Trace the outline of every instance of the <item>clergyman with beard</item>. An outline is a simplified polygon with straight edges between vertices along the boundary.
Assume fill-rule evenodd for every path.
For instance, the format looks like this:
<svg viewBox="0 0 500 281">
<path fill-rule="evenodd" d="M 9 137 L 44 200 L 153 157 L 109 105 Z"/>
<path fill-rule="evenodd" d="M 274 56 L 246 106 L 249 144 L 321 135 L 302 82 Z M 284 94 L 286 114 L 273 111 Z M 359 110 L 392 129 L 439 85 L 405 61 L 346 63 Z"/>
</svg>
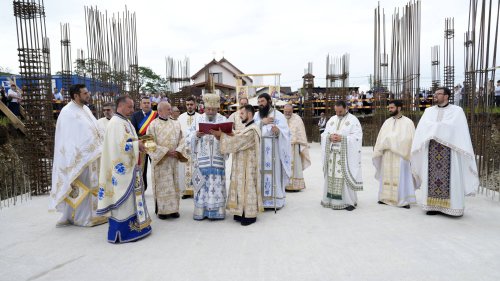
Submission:
<svg viewBox="0 0 500 281">
<path fill-rule="evenodd" d="M 272 100 L 269 94 L 265 93 L 258 96 L 259 111 L 254 117 L 255 123 L 260 127 L 262 138 L 260 147 L 262 156 L 260 161 L 261 169 L 261 181 L 263 201 L 264 208 L 273 209 L 279 209 L 285 206 L 285 188 L 288 184 L 291 176 L 291 163 L 292 159 L 291 152 L 291 137 L 286 117 L 280 112 L 272 107 Z"/>
<path fill-rule="evenodd" d="M 226 118 L 218 113 L 220 106 L 220 97 L 218 94 L 206 93 L 203 97 L 205 108 L 204 113 L 197 116 L 190 129 L 189 134 L 186 139 L 186 144 L 189 148 L 193 165 L 192 183 L 194 190 L 194 212 L 193 216 L 194 220 L 203 220 L 207 218 L 211 220 L 221 220 L 225 218 L 226 189 L 225 168 L 226 155 L 221 152 L 219 139 L 218 141 L 214 135 L 208 133 L 204 133 L 199 130 L 199 123 L 221 123 L 226 122 Z"/>
<path fill-rule="evenodd" d="M 87 105 L 90 99 L 90 94 L 85 85 L 81 84 L 75 84 L 70 87 L 70 93 L 71 100 L 61 111 L 56 126 L 54 149 L 54 157 L 52 179 L 52 188 L 50 193 L 49 210 L 60 212 L 62 216 L 56 226 L 72 225 L 83 226 L 93 226 L 107 222 L 107 218 L 100 217 L 96 215 L 99 165 L 103 144 L 104 135 L 97 122 Z"/>
<path fill-rule="evenodd" d="M 376 173 L 375 177 L 379 182 L 379 204 L 385 204 L 409 209 L 411 204 L 416 203 L 414 183 L 412 177 L 410 163 L 411 147 L 415 132 L 415 127 L 412 120 L 402 115 L 402 102 L 398 100 L 394 100 L 389 103 L 388 108 L 391 117 L 386 120 L 380 129 L 374 149 L 373 158 L 373 163 L 376 169 Z"/>
<path fill-rule="evenodd" d="M 227 210 L 234 215 L 234 219 L 242 224 L 241 225 L 246 226 L 256 222 L 258 212 L 264 211 L 262 200 L 259 175 L 260 175 L 258 160 L 260 156 L 260 131 L 258 126 L 254 122 L 253 117 L 255 112 L 253 106 L 248 104 L 239 108 L 239 118 L 245 127 L 235 135 L 222 133 L 220 130 L 210 132 L 220 141 L 221 147 L 221 152 L 227 154 L 232 153 L 232 164 L 230 185 L 228 195 Z"/>
</svg>

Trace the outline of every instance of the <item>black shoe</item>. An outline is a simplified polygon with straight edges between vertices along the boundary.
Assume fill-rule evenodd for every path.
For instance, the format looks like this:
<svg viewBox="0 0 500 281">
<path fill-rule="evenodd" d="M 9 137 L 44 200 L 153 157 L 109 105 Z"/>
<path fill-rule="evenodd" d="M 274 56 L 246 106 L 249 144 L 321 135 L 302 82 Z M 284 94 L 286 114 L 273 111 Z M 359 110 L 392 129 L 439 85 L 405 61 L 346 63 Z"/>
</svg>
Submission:
<svg viewBox="0 0 500 281">
<path fill-rule="evenodd" d="M 388 205 L 387 204 L 381 201 L 378 201 L 378 204 Z"/>
<path fill-rule="evenodd" d="M 426 215 L 437 215 L 440 213 L 437 211 L 428 211 L 427 210 Z"/>
<path fill-rule="evenodd" d="M 185 199 L 191 198 L 191 195 L 184 195 L 180 198 Z"/>
<path fill-rule="evenodd" d="M 247 226 L 252 224 L 256 222 L 256 218 L 242 218 L 241 223 L 242 226 Z"/>
<path fill-rule="evenodd" d="M 180 215 L 177 211 L 176 213 L 173 213 L 169 215 L 170 218 L 174 218 L 175 219 L 180 217 Z"/>
<path fill-rule="evenodd" d="M 168 218 L 170 216 L 168 215 L 159 214 L 158 217 L 159 219 L 164 220 Z"/>
<path fill-rule="evenodd" d="M 410 209 L 410 205 L 404 205 L 406 206 L 402 206 L 402 208 L 409 209 Z"/>
<path fill-rule="evenodd" d="M 234 215 L 233 218 L 235 221 L 241 222 L 242 221 L 242 217 L 237 215 Z"/>
<path fill-rule="evenodd" d="M 356 208 L 354 206 L 350 205 L 344 209 L 348 210 L 346 211 L 352 211 Z"/>
</svg>

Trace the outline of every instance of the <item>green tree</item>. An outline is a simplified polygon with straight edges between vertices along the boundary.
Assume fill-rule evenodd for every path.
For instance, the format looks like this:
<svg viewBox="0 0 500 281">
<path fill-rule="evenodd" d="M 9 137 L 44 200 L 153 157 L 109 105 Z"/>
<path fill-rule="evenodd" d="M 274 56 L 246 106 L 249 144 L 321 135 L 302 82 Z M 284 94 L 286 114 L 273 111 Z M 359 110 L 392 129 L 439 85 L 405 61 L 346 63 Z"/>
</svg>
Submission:
<svg viewBox="0 0 500 281">
<path fill-rule="evenodd" d="M 151 93 L 166 92 L 169 90 L 168 85 L 166 80 L 152 70 L 151 68 L 147 67 L 139 66 L 138 70 L 139 74 L 139 90 Z"/>
</svg>

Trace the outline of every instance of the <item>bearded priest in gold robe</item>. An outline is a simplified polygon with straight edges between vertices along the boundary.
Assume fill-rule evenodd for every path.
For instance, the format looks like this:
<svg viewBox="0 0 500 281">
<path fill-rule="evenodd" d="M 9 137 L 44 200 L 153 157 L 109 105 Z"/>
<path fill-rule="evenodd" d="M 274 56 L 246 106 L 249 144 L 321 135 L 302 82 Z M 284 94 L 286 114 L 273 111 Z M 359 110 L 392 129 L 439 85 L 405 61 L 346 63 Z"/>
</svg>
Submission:
<svg viewBox="0 0 500 281">
<path fill-rule="evenodd" d="M 286 187 L 286 191 L 299 191 L 305 188 L 305 184 L 303 175 L 303 171 L 311 165 L 309 150 L 305 128 L 302 118 L 293 112 L 293 106 L 289 104 L 284 106 L 284 113 L 291 135 L 291 148 L 292 158 L 291 171 L 292 173 L 290 181 Z"/>
<path fill-rule="evenodd" d="M 394 100 L 389 103 L 388 107 L 391 117 L 385 121 L 380 130 L 374 147 L 373 162 L 376 169 L 375 178 L 380 182 L 379 193 L 379 204 L 385 204 L 409 209 L 411 204 L 416 203 L 415 191 L 410 164 L 411 147 L 415 131 L 415 127 L 413 121 L 401 114 L 402 102 L 398 100 Z"/>
<path fill-rule="evenodd" d="M 261 193 L 259 164 L 260 148 L 260 141 L 261 135 L 259 127 L 254 122 L 253 118 L 255 111 L 253 106 L 247 104 L 238 111 L 244 128 L 235 135 L 226 134 L 219 131 L 214 131 L 210 132 L 220 140 L 221 154 L 227 154 L 232 153 L 232 164 L 230 184 L 227 202 L 227 210 L 234 215 L 234 220 L 239 221 L 241 225 L 246 226 L 256 222 L 257 214 L 264 210 Z"/>
<path fill-rule="evenodd" d="M 183 150 L 184 142 L 181 126 L 179 122 L 170 118 L 172 111 L 171 105 L 166 102 L 160 102 L 157 109 L 159 117 L 152 122 L 147 131 L 147 134 L 152 136 L 156 145 L 155 151 L 147 152 L 152 161 L 152 176 L 153 190 L 155 201 L 155 212 L 160 219 L 175 218 L 179 218 L 179 204 L 181 193 L 178 178 L 178 153 Z"/>
<path fill-rule="evenodd" d="M 139 155 L 146 152 L 144 143 L 139 140 L 133 125 L 128 118 L 133 114 L 134 102 L 129 96 L 120 96 L 116 102 L 117 106 L 116 113 L 110 120 L 105 134 L 100 166 L 97 214 L 109 217 L 108 242 L 113 243 L 120 243 L 136 241 L 150 234 L 152 230 L 150 225 L 151 221 L 144 198 L 144 189 L 142 171 L 140 164 L 142 160 Z"/>
</svg>

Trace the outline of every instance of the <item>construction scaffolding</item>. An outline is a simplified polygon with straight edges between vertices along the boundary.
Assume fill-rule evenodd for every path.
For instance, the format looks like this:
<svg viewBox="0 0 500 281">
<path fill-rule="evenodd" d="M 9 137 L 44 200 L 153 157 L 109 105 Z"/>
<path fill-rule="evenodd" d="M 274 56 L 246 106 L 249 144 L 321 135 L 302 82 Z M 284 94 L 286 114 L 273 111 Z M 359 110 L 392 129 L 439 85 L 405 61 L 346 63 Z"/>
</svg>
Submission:
<svg viewBox="0 0 500 281">
<path fill-rule="evenodd" d="M 23 104 L 26 113 L 24 123 L 27 130 L 26 149 L 22 150 L 22 159 L 28 173 L 32 194 L 42 194 L 50 191 L 53 156 L 54 121 L 52 111 L 52 99 L 49 39 L 46 34 L 45 15 L 45 9 L 42 1 L 30 0 L 18 0 L 13 2 L 13 7 L 16 24 L 18 46 L 19 68 L 20 75 L 23 81 Z"/>
</svg>

